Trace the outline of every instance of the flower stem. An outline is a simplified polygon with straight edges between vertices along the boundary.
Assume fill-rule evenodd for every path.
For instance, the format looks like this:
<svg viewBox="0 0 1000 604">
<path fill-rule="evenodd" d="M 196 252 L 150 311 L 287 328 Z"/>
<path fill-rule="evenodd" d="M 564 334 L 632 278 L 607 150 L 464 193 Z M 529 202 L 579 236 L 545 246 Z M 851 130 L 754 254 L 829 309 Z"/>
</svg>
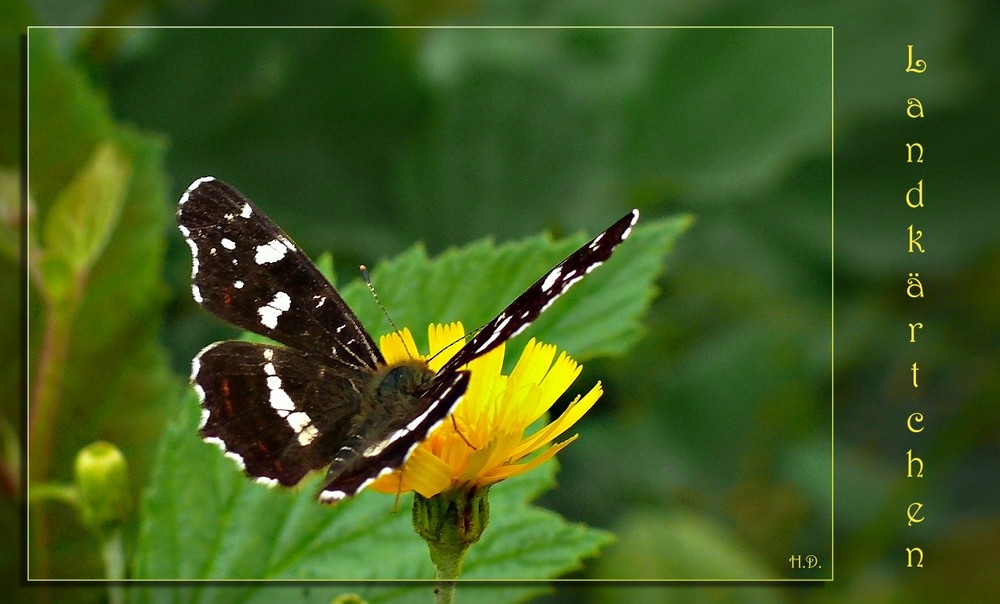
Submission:
<svg viewBox="0 0 1000 604">
<path fill-rule="evenodd" d="M 34 378 L 29 421 L 30 438 L 29 443 L 29 466 L 32 480 L 45 480 L 48 475 L 53 441 L 54 427 L 60 400 L 62 383 L 69 343 L 72 320 L 75 309 L 59 309 L 50 305 L 48 309 L 47 320 Z"/>
<path fill-rule="evenodd" d="M 110 604 L 125 604 L 125 595 L 123 587 L 120 582 L 124 580 L 125 558 L 121 530 L 116 528 L 105 535 L 102 541 L 102 557 L 104 562 L 106 579 L 110 580 L 108 587 L 108 600 Z"/>
<path fill-rule="evenodd" d="M 438 604 L 452 604 L 455 599 L 457 580 L 460 576 L 465 555 L 472 544 L 479 540 L 488 523 L 489 515 L 488 489 L 472 489 L 446 491 L 430 498 L 415 495 L 413 509 L 413 522 L 416 532 L 427 542 L 431 559 L 436 569 L 435 600 Z"/>
<path fill-rule="evenodd" d="M 68 350 L 72 311 L 61 312 L 50 303 L 48 307 L 47 320 L 31 393 L 29 420 L 28 458 L 29 480 L 42 482 L 48 477 L 52 449 L 54 430 L 61 392 L 62 379 Z M 36 555 L 35 559 L 38 577 L 49 578 L 50 566 L 49 550 L 50 544 L 49 525 L 44 507 L 40 507 L 35 511 L 33 520 L 37 522 L 35 536 Z"/>
<path fill-rule="evenodd" d="M 461 559 L 450 568 L 437 567 L 436 578 L 434 590 L 436 604 L 453 604 L 455 597 L 457 584 L 456 580 L 461 572 Z"/>
</svg>

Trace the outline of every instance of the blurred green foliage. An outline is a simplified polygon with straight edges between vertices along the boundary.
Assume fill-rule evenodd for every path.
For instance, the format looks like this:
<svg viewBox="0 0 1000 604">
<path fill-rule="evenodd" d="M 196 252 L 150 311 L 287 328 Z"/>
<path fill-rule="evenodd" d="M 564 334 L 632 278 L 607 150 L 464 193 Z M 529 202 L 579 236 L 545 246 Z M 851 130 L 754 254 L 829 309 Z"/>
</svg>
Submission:
<svg viewBox="0 0 1000 604">
<path fill-rule="evenodd" d="M 119 446 L 138 476 L 145 475 L 169 405 L 174 404 L 183 383 L 170 369 L 159 338 L 166 292 L 161 275 L 170 210 L 165 204 L 161 143 L 154 137 L 114 123 L 105 100 L 94 94 L 85 77 L 60 57 L 50 32 L 37 32 L 30 41 L 28 158 L 30 175 L 27 240 L 30 297 L 28 330 L 30 417 L 29 477 L 33 485 L 71 482 L 74 456 L 85 445 L 100 438 Z M 95 536 L 83 529 L 76 510 L 62 502 L 33 501 L 29 539 L 34 543 L 31 572 L 69 577 L 103 576 Z M 124 530 L 134 531 L 134 517 Z"/>
<path fill-rule="evenodd" d="M 996 591 L 997 483 L 998 388 L 997 289 L 1000 256 L 995 227 L 997 54 L 990 41 L 998 19 L 992 4 L 935 0 L 810 4 L 721 0 L 704 4 L 471 2 L 404 8 L 383 1 L 275 9 L 269 14 L 235 1 L 176 3 L 60 2 L 32 2 L 36 22 L 197 24 L 228 23 L 538 23 L 833 24 L 834 29 L 583 29 L 483 30 L 144 29 L 35 31 L 55 74 L 33 73 L 31 156 L 30 210 L 41 219 L 102 141 L 113 139 L 133 162 L 133 180 L 116 231 L 92 272 L 78 315 L 89 336 L 70 350 L 51 479 L 66 480 L 74 452 L 98 436 L 122 446 L 136 487 L 144 485 L 166 405 L 176 405 L 188 361 L 202 345 L 230 334 L 189 300 L 189 254 L 168 222 L 174 200 L 191 179 L 212 173 L 247 192 L 312 255 L 329 249 L 340 268 L 391 257 L 421 240 L 432 254 L 490 235 L 501 241 L 539 232 L 595 231 L 633 205 L 649 218 L 687 212 L 698 218 L 673 255 L 639 343 L 623 357 L 588 362 L 582 379 L 604 381 L 606 397 L 580 425 L 581 439 L 561 455 L 560 485 L 541 501 L 564 516 L 617 533 L 616 546 L 573 578 L 617 578 L 623 570 L 748 578 L 829 577 L 831 400 L 836 410 L 836 584 L 820 589 L 691 588 L 555 592 L 550 601 L 602 601 L 610 595 L 653 601 L 711 597 L 716 601 L 981 601 Z M 53 511 L 53 575 L 98 576 L 97 556 L 75 520 Z M 906 43 L 918 44 L 930 67 L 919 77 L 903 73 Z M 928 567 L 919 573 L 904 568 L 903 548 L 917 544 L 928 550 Z M 916 303 L 903 297 L 906 273 L 919 271 L 929 295 Z M 811 552 L 823 558 L 823 569 L 792 573 L 787 557 Z M 918 138 L 929 148 L 923 166 L 903 164 L 903 144 Z M 902 196 L 919 178 L 925 179 L 926 209 L 908 210 Z M 906 451 L 911 448 L 928 463 L 925 479 L 905 479 Z M 916 498 L 927 504 L 928 521 L 907 528 L 904 508 Z M 906 254 L 906 226 L 923 228 L 926 255 Z M 904 420 L 912 410 L 925 413 L 927 429 L 918 437 L 905 432 Z M 929 117 L 918 123 L 905 118 L 905 101 L 920 96 Z M 3 260 L 4 292 L 16 292 L 17 263 Z M 16 170 L 16 137 L 5 137 L 4 169 Z M 831 392 L 831 293 L 835 289 L 836 344 Z M 5 393 L 17 392 L 17 361 L 3 372 Z M 922 341 L 907 345 L 908 321 L 925 323 Z M 13 74 L 17 47 L 7 44 L 0 65 Z M 910 364 L 922 365 L 920 391 L 908 389 Z M 831 149 L 835 151 L 836 207 L 831 211 Z M 39 325 L 30 323 L 31 351 L 38 351 Z M 8 402 L 3 417 L 16 426 L 17 410 Z M 8 86 L 0 101 L 13 106 L 18 95 Z M 7 554 L 5 572 L 13 577 L 17 559 Z M 103 591 L 68 592 L 97 601 Z M 831 264 L 831 219 L 837 229 Z"/>
</svg>

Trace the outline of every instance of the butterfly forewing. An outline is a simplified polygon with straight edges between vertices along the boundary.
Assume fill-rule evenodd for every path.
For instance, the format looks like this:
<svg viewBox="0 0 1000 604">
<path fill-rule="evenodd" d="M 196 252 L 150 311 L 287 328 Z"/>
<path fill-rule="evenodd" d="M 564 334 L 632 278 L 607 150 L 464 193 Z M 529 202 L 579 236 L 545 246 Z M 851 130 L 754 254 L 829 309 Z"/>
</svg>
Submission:
<svg viewBox="0 0 1000 604">
<path fill-rule="evenodd" d="M 639 217 L 638 210 L 633 210 L 589 242 L 574 252 L 539 279 L 479 331 L 442 369 L 442 373 L 455 370 L 522 332 L 547 308 L 577 282 L 608 259 L 618 245 L 628 237 Z"/>
<path fill-rule="evenodd" d="M 193 254 L 192 292 L 196 301 L 221 318 L 237 326 L 268 337 L 299 350 L 319 353 L 346 365 L 374 369 L 385 363 L 380 352 L 353 312 L 315 266 L 284 232 L 237 190 L 222 181 L 207 177 L 195 181 L 182 196 L 178 208 L 179 227 Z"/>
</svg>

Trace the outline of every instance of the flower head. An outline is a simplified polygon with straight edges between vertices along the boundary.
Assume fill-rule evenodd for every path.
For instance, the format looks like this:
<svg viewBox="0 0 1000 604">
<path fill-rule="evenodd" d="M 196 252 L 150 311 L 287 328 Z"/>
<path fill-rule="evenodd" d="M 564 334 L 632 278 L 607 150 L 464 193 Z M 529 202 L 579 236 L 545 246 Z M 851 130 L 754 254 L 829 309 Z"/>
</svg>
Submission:
<svg viewBox="0 0 1000 604">
<path fill-rule="evenodd" d="M 539 466 L 576 439 L 576 435 L 549 446 L 587 412 L 603 393 L 599 382 L 583 397 L 577 396 L 557 419 L 529 434 L 524 434 L 568 388 L 580 373 L 581 366 L 562 351 L 556 359 L 556 347 L 531 339 L 510 375 L 502 375 L 505 345 L 501 345 L 466 365 L 471 375 L 466 393 L 450 418 L 445 420 L 413 453 L 402 468 L 375 481 L 371 487 L 382 492 L 395 494 L 412 490 L 427 498 L 455 488 L 485 487 Z M 427 361 L 432 371 L 438 371 L 459 349 L 464 340 L 464 330 L 460 322 L 446 325 L 431 325 L 428 329 L 430 355 L 419 357 Z M 388 364 L 411 359 L 417 349 L 408 329 L 381 337 L 380 346 Z M 528 459 L 536 451 L 542 452 Z"/>
</svg>

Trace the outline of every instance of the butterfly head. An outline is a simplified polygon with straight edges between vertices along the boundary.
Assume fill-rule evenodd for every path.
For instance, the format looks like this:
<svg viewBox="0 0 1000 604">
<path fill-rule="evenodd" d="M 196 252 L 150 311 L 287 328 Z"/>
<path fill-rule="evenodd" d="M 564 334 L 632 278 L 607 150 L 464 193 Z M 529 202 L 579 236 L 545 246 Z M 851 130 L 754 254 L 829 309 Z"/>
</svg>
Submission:
<svg viewBox="0 0 1000 604">
<path fill-rule="evenodd" d="M 413 358 L 385 367 L 377 372 L 371 381 L 371 394 L 380 400 L 400 395 L 411 396 L 421 391 L 431 384 L 435 374 L 428 366 L 426 362 L 418 358 Z"/>
</svg>

